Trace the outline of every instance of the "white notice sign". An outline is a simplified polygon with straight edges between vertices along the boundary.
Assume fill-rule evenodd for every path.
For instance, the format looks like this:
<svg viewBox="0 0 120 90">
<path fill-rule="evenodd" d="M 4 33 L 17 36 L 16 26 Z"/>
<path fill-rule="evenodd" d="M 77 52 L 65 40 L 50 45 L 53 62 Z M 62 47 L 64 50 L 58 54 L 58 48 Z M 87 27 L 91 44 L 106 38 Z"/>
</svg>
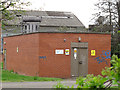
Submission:
<svg viewBox="0 0 120 90">
<path fill-rule="evenodd" d="M 17 48 L 17 54 L 18 52 L 18 46 Z"/>
<path fill-rule="evenodd" d="M 64 50 L 55 50 L 55 54 L 64 54 Z"/>
<path fill-rule="evenodd" d="M 76 60 L 77 56 L 77 48 L 74 48 L 74 57 Z"/>
</svg>

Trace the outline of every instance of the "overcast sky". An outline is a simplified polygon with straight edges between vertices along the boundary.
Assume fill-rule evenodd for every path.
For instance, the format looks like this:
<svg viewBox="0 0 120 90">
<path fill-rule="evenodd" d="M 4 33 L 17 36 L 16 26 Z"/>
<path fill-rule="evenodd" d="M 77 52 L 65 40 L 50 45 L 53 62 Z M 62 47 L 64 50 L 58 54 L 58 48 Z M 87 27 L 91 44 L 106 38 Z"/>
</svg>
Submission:
<svg viewBox="0 0 120 90">
<path fill-rule="evenodd" d="M 26 1 L 30 1 L 32 5 L 28 8 L 29 10 L 33 9 L 33 10 L 37 9 L 36 10 L 40 9 L 38 10 L 49 11 L 65 11 L 74 13 L 87 28 L 90 23 L 91 25 L 91 22 L 90 21 L 93 16 L 91 15 L 95 13 L 95 8 L 94 4 L 99 0 L 28 0 Z"/>
</svg>

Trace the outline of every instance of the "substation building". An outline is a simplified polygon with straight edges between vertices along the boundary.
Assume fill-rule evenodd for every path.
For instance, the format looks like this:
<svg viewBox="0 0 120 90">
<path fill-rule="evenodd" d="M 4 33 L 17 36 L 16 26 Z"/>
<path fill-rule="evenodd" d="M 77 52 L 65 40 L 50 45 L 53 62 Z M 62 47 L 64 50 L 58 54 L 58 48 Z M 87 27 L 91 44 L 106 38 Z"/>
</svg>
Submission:
<svg viewBox="0 0 120 90">
<path fill-rule="evenodd" d="M 85 76 L 88 74 L 92 74 L 96 75 L 101 74 L 102 69 L 103 69 L 110 66 L 111 54 L 111 34 L 107 33 L 102 33 L 88 32 L 85 28 L 83 24 L 81 22 L 73 13 L 67 12 L 44 11 L 43 11 L 28 11 L 23 15 L 16 15 L 16 19 L 11 21 L 6 22 L 10 25 L 6 26 L 6 30 L 10 31 L 12 32 L 7 33 L 5 30 L 3 33 L 3 61 L 4 69 L 11 70 L 20 74 L 25 75 L 33 76 L 48 77 L 69 78 L 81 76 Z M 12 28 L 16 28 L 15 30 L 11 30 Z"/>
</svg>

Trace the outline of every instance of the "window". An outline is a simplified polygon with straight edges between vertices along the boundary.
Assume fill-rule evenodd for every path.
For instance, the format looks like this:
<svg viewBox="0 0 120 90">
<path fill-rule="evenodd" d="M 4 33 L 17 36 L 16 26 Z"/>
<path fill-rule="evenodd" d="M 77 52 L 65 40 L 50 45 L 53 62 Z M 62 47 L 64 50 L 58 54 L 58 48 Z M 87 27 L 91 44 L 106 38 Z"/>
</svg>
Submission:
<svg viewBox="0 0 120 90">
<path fill-rule="evenodd" d="M 27 25 L 25 25 L 25 30 L 27 30 Z"/>
<path fill-rule="evenodd" d="M 38 26 L 36 24 L 36 32 L 38 30 Z"/>
<path fill-rule="evenodd" d="M 32 29 L 31 29 L 33 33 L 34 29 L 34 25 L 32 23 L 31 27 L 32 25 Z"/>
<path fill-rule="evenodd" d="M 38 31 L 38 25 L 37 24 L 29 23 L 30 24 L 26 23 L 28 24 L 24 25 L 23 32 L 28 33 L 34 32 Z"/>
</svg>

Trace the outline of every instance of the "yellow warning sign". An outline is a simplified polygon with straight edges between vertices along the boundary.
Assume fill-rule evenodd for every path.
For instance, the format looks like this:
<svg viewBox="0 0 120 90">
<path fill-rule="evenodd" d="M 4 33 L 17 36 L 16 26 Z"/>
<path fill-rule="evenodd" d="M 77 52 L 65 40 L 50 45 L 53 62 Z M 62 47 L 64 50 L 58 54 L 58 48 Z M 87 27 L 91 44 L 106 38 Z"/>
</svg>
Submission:
<svg viewBox="0 0 120 90">
<path fill-rule="evenodd" d="M 95 56 L 95 50 L 91 50 L 91 56 Z"/>
<path fill-rule="evenodd" d="M 65 55 L 69 55 L 69 49 L 65 49 Z"/>
</svg>

